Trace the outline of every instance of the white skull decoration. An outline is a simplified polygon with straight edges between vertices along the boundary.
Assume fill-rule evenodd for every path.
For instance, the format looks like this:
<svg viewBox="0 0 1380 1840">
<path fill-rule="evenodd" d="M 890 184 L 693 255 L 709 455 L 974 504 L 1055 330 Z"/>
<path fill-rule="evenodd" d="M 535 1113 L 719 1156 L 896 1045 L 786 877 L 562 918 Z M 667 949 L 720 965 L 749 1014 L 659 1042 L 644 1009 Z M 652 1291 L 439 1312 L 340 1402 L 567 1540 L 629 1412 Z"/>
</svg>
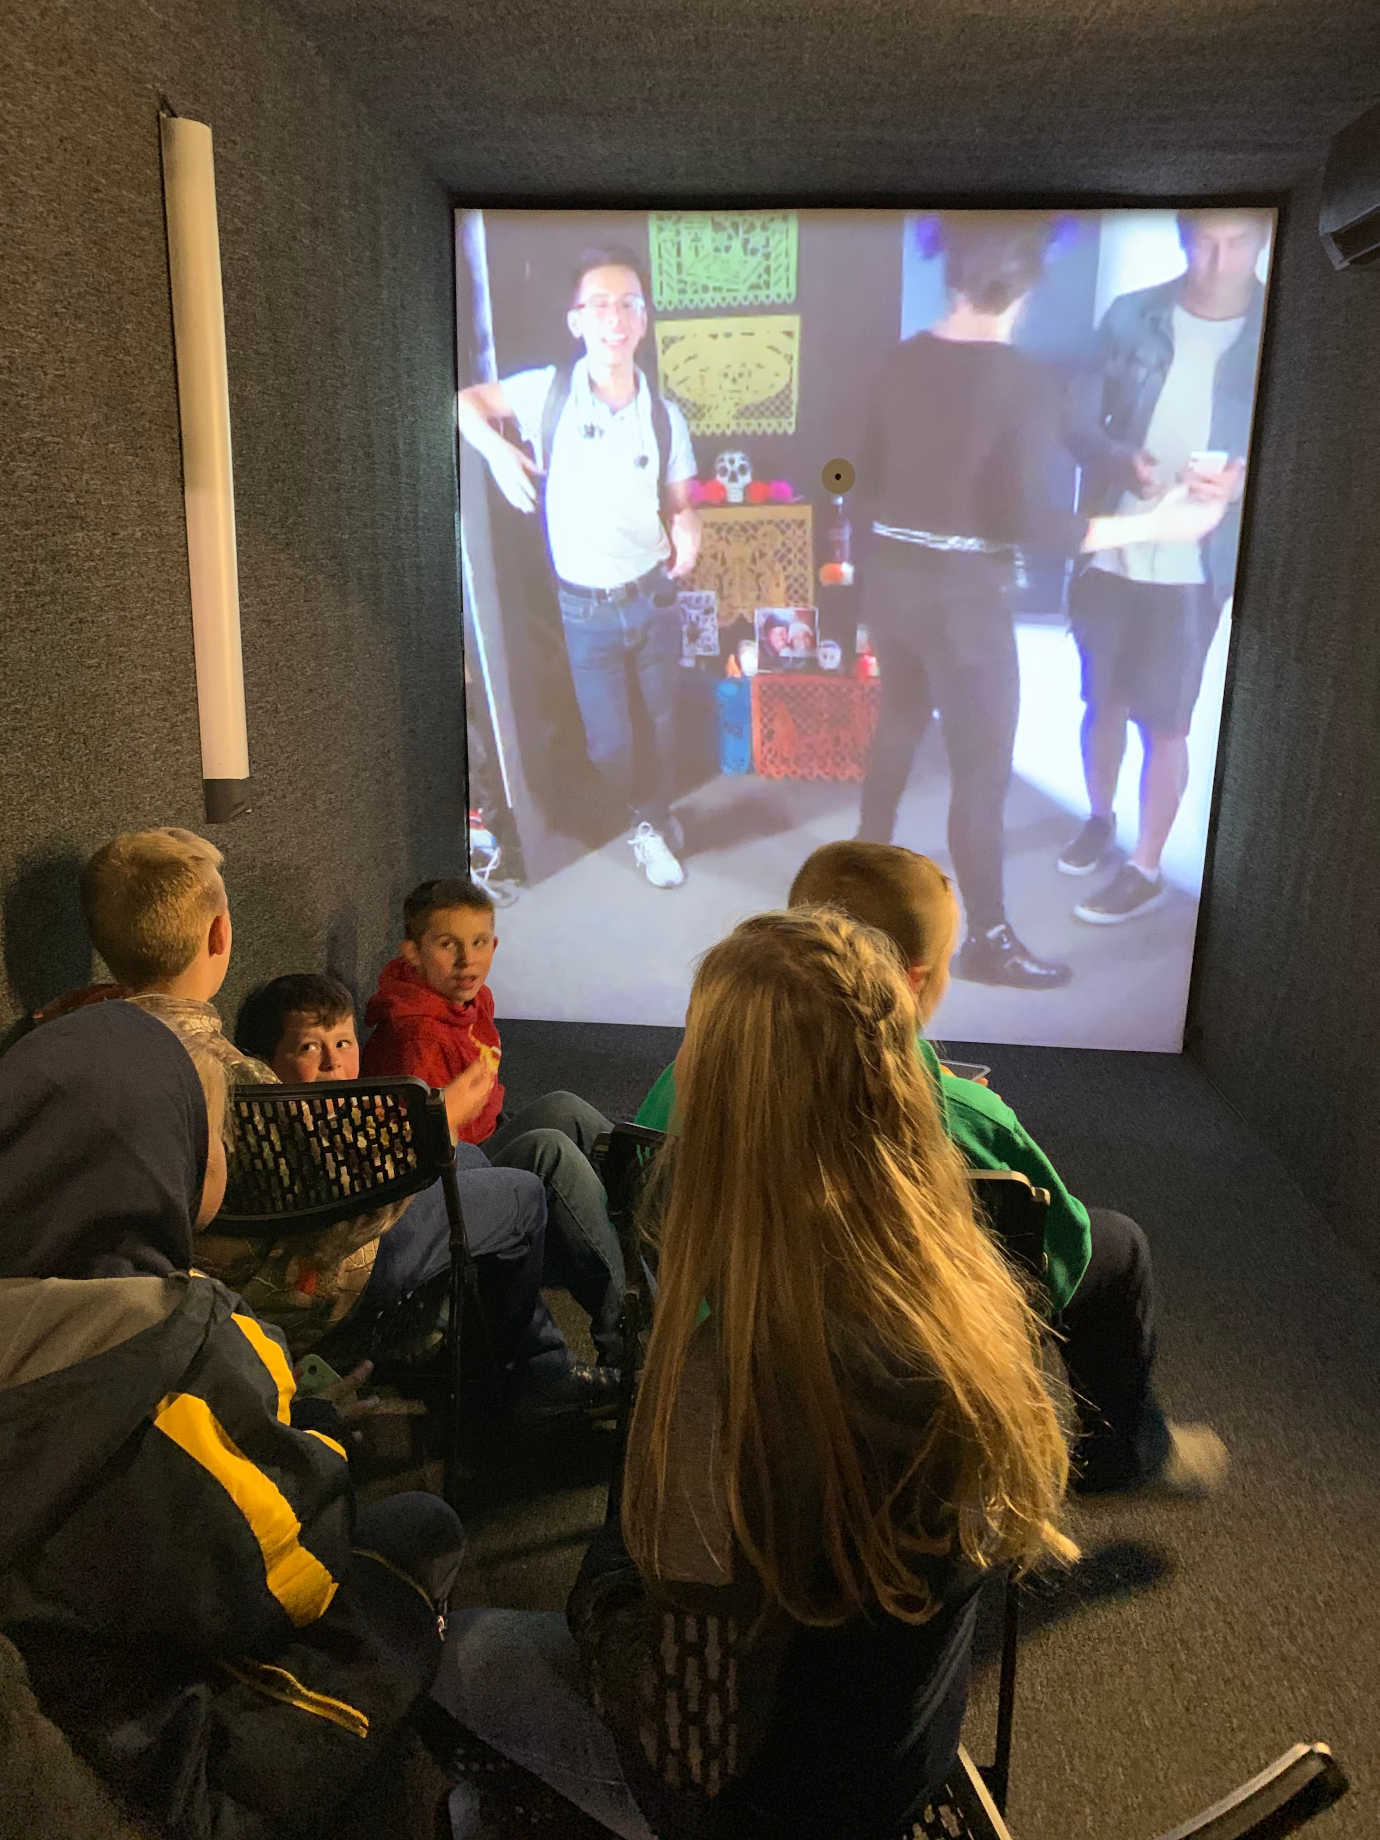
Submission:
<svg viewBox="0 0 1380 1840">
<path fill-rule="evenodd" d="M 720 453 L 716 459 L 714 471 L 715 476 L 725 488 L 725 503 L 740 504 L 744 502 L 746 488 L 752 479 L 752 467 L 745 452 L 733 450 Z"/>
</svg>

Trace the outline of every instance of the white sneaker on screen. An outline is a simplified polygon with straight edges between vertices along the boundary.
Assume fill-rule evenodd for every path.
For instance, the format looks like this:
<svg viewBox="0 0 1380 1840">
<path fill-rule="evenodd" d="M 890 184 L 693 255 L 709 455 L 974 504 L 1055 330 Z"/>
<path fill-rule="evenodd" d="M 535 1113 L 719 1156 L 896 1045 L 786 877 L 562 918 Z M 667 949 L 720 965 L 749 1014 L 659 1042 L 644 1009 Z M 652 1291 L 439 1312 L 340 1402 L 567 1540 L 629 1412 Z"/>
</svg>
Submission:
<svg viewBox="0 0 1380 1840">
<path fill-rule="evenodd" d="M 677 887 L 685 881 L 685 872 L 661 833 L 644 820 L 636 828 L 629 840 L 638 866 L 652 886 L 662 888 Z"/>
</svg>

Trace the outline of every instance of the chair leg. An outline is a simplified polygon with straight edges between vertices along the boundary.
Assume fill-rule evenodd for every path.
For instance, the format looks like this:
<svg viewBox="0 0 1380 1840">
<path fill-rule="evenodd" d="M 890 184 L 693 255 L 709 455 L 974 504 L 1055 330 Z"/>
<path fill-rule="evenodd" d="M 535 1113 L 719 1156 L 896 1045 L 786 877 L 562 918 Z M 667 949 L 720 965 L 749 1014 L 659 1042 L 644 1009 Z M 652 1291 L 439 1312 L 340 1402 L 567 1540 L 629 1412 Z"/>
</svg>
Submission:
<svg viewBox="0 0 1380 1840">
<path fill-rule="evenodd" d="M 1013 1575 L 1008 1572 L 1004 1585 L 1003 1634 L 999 1676 L 994 1762 L 981 1772 L 998 1812 L 1005 1814 L 1008 1793 L 1013 1732 L 1016 1672 L 1018 1654 L 1020 1611 L 1019 1588 Z"/>
<path fill-rule="evenodd" d="M 630 1279 L 625 1294 L 622 1317 L 623 1363 L 621 1371 L 613 1456 L 606 1506 L 606 1520 L 614 1521 L 620 1512 L 624 1468 L 630 1423 L 635 1402 L 637 1356 L 643 1325 L 641 1283 L 636 1279 Z"/>
<path fill-rule="evenodd" d="M 460 1484 L 465 1478 L 462 1450 L 461 1402 L 463 1360 L 462 1321 L 465 1298 L 461 1266 L 452 1251 L 447 1330 L 447 1388 L 443 1496 L 450 1506 L 459 1511 Z"/>
<path fill-rule="evenodd" d="M 446 1501 L 459 1512 L 460 1485 L 467 1478 L 463 1455 L 463 1326 L 467 1306 L 483 1343 L 484 1373 L 497 1401 L 499 1386 L 497 1359 L 464 1224 L 454 1164 L 443 1170 L 441 1178 L 449 1222 L 451 1262 L 447 1340 L 448 1405 L 442 1490 Z"/>
</svg>

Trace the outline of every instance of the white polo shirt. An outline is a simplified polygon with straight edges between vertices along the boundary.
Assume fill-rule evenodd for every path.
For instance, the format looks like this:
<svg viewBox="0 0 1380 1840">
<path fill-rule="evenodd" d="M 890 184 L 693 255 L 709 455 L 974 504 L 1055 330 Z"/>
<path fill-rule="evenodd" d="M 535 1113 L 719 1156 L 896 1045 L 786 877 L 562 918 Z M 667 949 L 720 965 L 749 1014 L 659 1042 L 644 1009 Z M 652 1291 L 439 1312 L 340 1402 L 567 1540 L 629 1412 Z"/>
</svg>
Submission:
<svg viewBox="0 0 1380 1840">
<path fill-rule="evenodd" d="M 653 395 L 639 367 L 635 399 L 616 412 L 596 396 L 589 382 L 587 358 L 574 365 L 569 396 L 553 433 L 551 456 L 540 455 L 542 415 L 558 367 L 524 370 L 500 381 L 523 439 L 531 444 L 546 469 L 545 501 L 548 536 L 555 570 L 560 579 L 584 587 L 611 588 L 640 577 L 670 556 L 671 545 L 660 515 L 660 461 L 652 415 Z M 667 402 L 670 438 L 666 483 L 673 484 L 695 477 L 696 465 L 687 423 L 680 409 Z"/>
</svg>

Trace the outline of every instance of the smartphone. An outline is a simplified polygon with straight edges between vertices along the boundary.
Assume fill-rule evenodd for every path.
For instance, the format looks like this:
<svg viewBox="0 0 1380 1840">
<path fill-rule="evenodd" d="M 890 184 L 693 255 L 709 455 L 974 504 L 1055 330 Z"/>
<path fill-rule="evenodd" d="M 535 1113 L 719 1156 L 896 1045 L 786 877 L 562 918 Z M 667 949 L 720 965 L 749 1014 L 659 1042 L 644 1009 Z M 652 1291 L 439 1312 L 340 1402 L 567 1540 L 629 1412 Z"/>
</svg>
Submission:
<svg viewBox="0 0 1380 1840">
<path fill-rule="evenodd" d="M 960 1078 L 976 1081 L 986 1078 L 992 1069 L 986 1065 L 946 1060 L 942 1063 L 950 1073 Z"/>
<path fill-rule="evenodd" d="M 297 1380 L 298 1391 L 304 1395 L 314 1394 L 339 1381 L 341 1376 L 316 1353 L 308 1353 L 301 1362 Z"/>
</svg>

